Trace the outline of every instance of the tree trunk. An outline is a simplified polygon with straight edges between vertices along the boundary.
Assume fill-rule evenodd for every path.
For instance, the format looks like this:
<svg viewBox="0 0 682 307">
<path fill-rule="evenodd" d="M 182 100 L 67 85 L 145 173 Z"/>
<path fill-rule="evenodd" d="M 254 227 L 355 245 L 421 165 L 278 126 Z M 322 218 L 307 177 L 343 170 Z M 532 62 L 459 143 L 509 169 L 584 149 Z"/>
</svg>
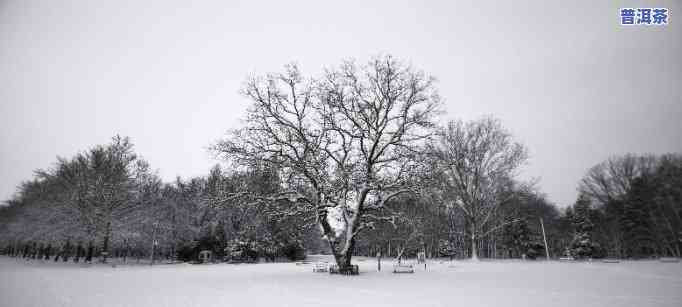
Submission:
<svg viewBox="0 0 682 307">
<path fill-rule="evenodd" d="M 70 241 L 71 240 L 67 240 L 65 245 L 63 255 L 62 253 L 62 258 L 63 262 L 67 262 L 70 256 L 72 247 Z"/>
<path fill-rule="evenodd" d="M 39 259 L 37 260 L 42 260 L 44 257 L 45 247 L 43 243 L 41 243 L 36 251 L 34 258 Z"/>
<path fill-rule="evenodd" d="M 76 254 L 74 258 L 74 262 L 77 263 L 79 262 L 82 252 L 83 249 L 81 243 L 79 242 L 76 249 Z"/>
<path fill-rule="evenodd" d="M 103 242 L 103 247 L 102 256 L 103 254 L 102 262 L 105 263 L 107 262 L 107 259 L 109 247 L 109 242 L 111 230 L 111 223 L 107 222 L 104 239 Z"/>
<path fill-rule="evenodd" d="M 471 260 L 479 260 L 478 255 L 478 240 L 476 222 L 474 218 L 473 217 L 469 217 L 469 223 L 471 246 L 471 251 L 470 256 Z"/>
<path fill-rule="evenodd" d="M 397 252 L 397 256 L 398 264 L 400 265 L 401 263 L 403 254 L 405 250 L 406 244 L 402 244 L 398 249 Z"/>
<path fill-rule="evenodd" d="M 474 260 L 478 261 L 479 260 L 478 255 L 478 250 L 477 240 L 478 240 L 474 231 L 472 231 L 471 238 L 471 259 Z"/>
<path fill-rule="evenodd" d="M 51 252 L 52 249 L 51 244 L 48 244 L 44 251 L 44 260 L 50 260 Z"/>
<path fill-rule="evenodd" d="M 355 243 L 355 239 L 354 238 L 345 244 L 349 245 L 344 247 L 345 252 L 339 252 L 334 249 L 332 249 L 335 259 L 339 269 L 339 272 L 342 273 L 348 272 L 351 268 L 351 261 Z"/>
<path fill-rule="evenodd" d="M 156 244 L 156 225 L 153 225 L 152 234 L 152 242 L 150 258 L 150 265 L 153 265 L 155 260 Z"/>
<path fill-rule="evenodd" d="M 88 244 L 87 253 L 84 261 L 87 262 L 91 262 L 92 260 L 94 249 L 92 241 L 91 240 Z"/>
</svg>

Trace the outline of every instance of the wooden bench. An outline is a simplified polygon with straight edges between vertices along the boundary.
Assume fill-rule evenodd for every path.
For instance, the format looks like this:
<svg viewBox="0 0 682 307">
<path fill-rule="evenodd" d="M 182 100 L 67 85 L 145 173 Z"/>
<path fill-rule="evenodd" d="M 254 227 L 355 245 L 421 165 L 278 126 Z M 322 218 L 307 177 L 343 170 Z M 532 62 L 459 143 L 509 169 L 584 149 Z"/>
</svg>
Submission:
<svg viewBox="0 0 682 307">
<path fill-rule="evenodd" d="M 680 261 L 679 258 L 669 257 L 662 257 L 658 259 L 660 262 L 669 263 L 676 263 Z"/>
<path fill-rule="evenodd" d="M 328 272 L 329 268 L 329 264 L 325 262 L 318 262 L 313 264 L 313 272 Z"/>
<path fill-rule="evenodd" d="M 403 264 L 394 264 L 393 269 L 393 273 L 414 273 L 414 269 L 413 265 Z"/>
<path fill-rule="evenodd" d="M 338 266 L 339 265 L 333 264 L 329 266 L 329 273 L 331 274 L 352 275 L 359 275 L 359 269 L 358 265 L 352 265 L 348 268 L 344 270 L 340 270 Z"/>
</svg>

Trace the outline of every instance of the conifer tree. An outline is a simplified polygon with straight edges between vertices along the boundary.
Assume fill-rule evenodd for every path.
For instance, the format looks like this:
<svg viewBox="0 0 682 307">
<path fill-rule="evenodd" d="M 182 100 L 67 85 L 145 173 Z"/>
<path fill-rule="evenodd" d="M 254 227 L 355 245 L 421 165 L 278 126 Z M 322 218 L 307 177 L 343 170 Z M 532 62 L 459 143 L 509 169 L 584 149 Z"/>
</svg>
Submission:
<svg viewBox="0 0 682 307">
<path fill-rule="evenodd" d="M 624 234 L 625 251 L 627 256 L 632 257 L 640 257 L 651 254 L 654 250 L 652 231 L 647 204 L 653 200 L 653 189 L 644 177 L 638 177 L 633 183 L 628 198 L 624 205 L 622 221 L 621 221 Z"/>
<path fill-rule="evenodd" d="M 587 195 L 581 194 L 573 207 L 573 218 L 574 236 L 571 245 L 571 254 L 577 258 L 591 258 L 595 250 L 595 245 L 592 240 L 592 233 L 594 226 L 590 218 L 590 209 L 591 203 Z"/>
</svg>

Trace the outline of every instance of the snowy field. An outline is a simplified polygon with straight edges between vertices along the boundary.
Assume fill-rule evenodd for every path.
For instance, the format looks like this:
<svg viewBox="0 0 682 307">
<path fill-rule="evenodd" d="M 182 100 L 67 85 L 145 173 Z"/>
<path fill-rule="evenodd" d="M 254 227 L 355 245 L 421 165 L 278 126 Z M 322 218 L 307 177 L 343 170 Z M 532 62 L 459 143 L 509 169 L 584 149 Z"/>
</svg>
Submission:
<svg viewBox="0 0 682 307">
<path fill-rule="evenodd" d="M 0 307 L 45 306 L 91 307 L 98 306 L 290 306 L 411 306 L 585 306 L 682 306 L 682 263 L 663 263 L 652 261 L 609 263 L 596 262 L 581 263 L 498 261 L 487 261 L 476 263 L 461 261 L 450 263 L 430 262 L 426 270 L 421 266 L 412 274 L 392 274 L 389 262 L 384 260 L 381 273 L 376 271 L 376 260 L 357 258 L 362 275 L 347 277 L 312 272 L 311 266 L 288 263 L 261 264 L 163 265 L 134 265 L 122 266 L 67 264 L 0 257 Z"/>
</svg>

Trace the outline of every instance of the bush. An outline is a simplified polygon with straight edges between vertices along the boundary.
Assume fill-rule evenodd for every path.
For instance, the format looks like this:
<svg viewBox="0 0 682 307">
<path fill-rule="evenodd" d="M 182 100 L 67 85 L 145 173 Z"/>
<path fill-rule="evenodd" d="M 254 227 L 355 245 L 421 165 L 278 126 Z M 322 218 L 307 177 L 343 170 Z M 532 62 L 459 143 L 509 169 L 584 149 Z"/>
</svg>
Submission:
<svg viewBox="0 0 682 307">
<path fill-rule="evenodd" d="M 301 260 L 305 259 L 305 250 L 301 244 L 301 243 L 297 241 L 287 244 L 286 244 L 282 247 L 281 251 L 282 253 L 288 260 L 293 261 Z"/>
<path fill-rule="evenodd" d="M 544 253 L 544 245 L 539 243 L 533 242 L 535 243 L 531 243 L 527 244 L 529 245 L 526 252 L 526 255 L 528 259 L 535 259 L 538 257 L 542 256 Z"/>
<path fill-rule="evenodd" d="M 180 261 L 187 262 L 195 260 L 198 253 L 196 250 L 196 244 L 188 243 L 186 243 L 179 246 L 178 245 L 177 254 L 177 259 Z"/>
</svg>

